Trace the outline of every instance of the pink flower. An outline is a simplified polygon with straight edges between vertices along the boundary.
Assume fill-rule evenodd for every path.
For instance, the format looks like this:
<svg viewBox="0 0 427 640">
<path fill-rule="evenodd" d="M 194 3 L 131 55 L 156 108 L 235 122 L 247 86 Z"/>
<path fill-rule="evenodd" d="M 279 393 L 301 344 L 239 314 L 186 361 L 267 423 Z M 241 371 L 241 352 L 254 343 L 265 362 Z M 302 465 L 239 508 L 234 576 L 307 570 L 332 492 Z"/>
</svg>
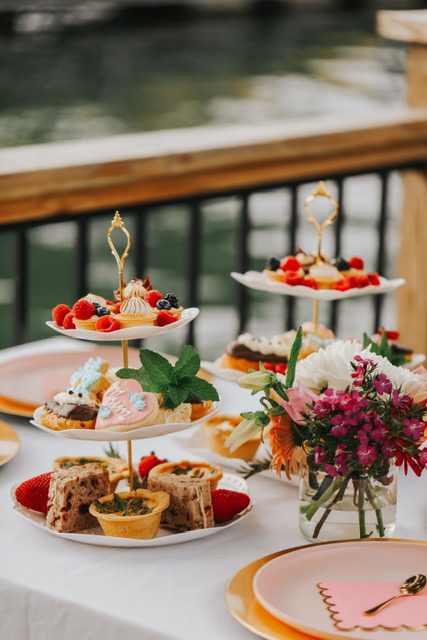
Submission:
<svg viewBox="0 0 427 640">
<path fill-rule="evenodd" d="M 387 459 L 391 459 L 391 458 L 395 457 L 397 449 L 397 445 L 393 442 L 389 440 L 386 440 L 383 444 L 381 448 L 381 452 L 383 456 Z"/>
<path fill-rule="evenodd" d="M 361 443 L 357 448 L 357 453 L 358 459 L 361 465 L 366 466 L 376 461 L 377 455 L 374 447 L 369 445 L 366 443 Z"/>
<path fill-rule="evenodd" d="M 299 424 L 305 424 L 304 413 L 306 413 L 308 409 L 308 404 L 318 400 L 318 396 L 298 382 L 297 382 L 295 387 L 286 389 L 286 394 L 288 395 L 289 401 L 285 401 L 282 399 L 278 399 L 278 401 L 285 409 L 293 421 Z"/>
<path fill-rule="evenodd" d="M 348 471 L 348 467 L 346 463 L 346 457 L 343 455 L 337 457 L 334 464 L 325 464 L 325 472 L 333 477 L 337 477 L 337 475 L 345 475 Z"/>
<path fill-rule="evenodd" d="M 314 448 L 314 461 L 316 465 L 322 465 L 327 455 L 327 452 L 323 450 L 320 446 L 318 446 Z"/>
</svg>

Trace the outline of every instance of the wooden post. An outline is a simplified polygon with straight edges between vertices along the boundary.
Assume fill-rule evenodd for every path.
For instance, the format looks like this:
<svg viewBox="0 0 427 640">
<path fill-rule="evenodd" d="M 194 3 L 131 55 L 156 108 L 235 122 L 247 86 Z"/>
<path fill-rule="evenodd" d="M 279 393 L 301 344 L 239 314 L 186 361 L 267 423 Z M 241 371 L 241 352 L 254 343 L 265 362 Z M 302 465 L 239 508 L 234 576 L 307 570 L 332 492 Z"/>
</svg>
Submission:
<svg viewBox="0 0 427 640">
<path fill-rule="evenodd" d="M 425 277 L 427 273 L 427 165 L 425 169 L 406 171 L 404 175 L 404 188 L 403 211 L 401 226 L 401 241 L 398 259 L 398 276 L 406 279 L 406 285 L 398 291 L 398 325 L 401 335 L 401 342 L 410 346 L 418 353 L 427 353 L 427 289 L 425 283 Z M 427 108 L 427 10 L 415 10 L 413 11 L 380 11 L 377 16 L 377 27 L 379 34 L 387 38 L 403 41 L 409 43 L 406 73 L 408 106 L 412 108 Z"/>
</svg>

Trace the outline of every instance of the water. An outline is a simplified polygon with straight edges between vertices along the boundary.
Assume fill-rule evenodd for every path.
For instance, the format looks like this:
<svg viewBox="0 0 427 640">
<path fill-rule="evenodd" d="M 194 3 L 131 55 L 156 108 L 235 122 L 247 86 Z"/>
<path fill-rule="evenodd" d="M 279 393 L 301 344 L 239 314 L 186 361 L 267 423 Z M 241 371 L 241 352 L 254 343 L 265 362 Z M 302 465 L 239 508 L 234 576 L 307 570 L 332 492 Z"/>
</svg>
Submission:
<svg viewBox="0 0 427 640">
<path fill-rule="evenodd" d="M 261 18 L 249 15 L 199 17 L 181 21 L 127 24 L 117 21 L 58 29 L 53 25 L 22 21 L 16 34 L 0 38 L 1 69 L 0 74 L 0 146 L 12 146 L 208 124 L 228 124 L 334 113 L 356 113 L 404 104 L 404 48 L 376 37 L 374 12 L 347 13 L 314 10 Z M 238 266 L 238 201 L 219 199 L 203 207 L 203 267 L 201 313 L 197 321 L 197 336 L 203 358 L 216 358 L 237 333 L 235 314 L 236 286 L 228 274 Z M 74 254 L 72 242 L 75 230 L 67 223 L 35 229 L 30 235 L 30 340 L 52 336 L 44 324 L 52 307 L 61 302 L 72 304 Z M 186 305 L 187 220 L 185 206 L 175 205 L 158 211 L 149 221 L 149 249 L 146 261 L 156 288 L 175 291 Z M 363 252 L 370 271 L 376 247 L 376 231 L 372 221 L 376 216 L 379 184 L 374 176 L 352 179 L 348 184 L 343 205 L 350 226 L 342 250 L 348 255 Z M 283 214 L 289 209 L 289 193 L 275 191 L 250 198 L 250 216 L 255 228 L 250 239 L 253 269 L 261 269 L 269 253 L 284 254 L 287 244 L 287 224 Z M 108 297 L 116 286 L 116 273 L 104 236 L 111 218 L 91 223 L 90 252 L 90 289 Z M 0 349 L 12 344 L 14 252 L 11 234 L 0 234 Z M 254 334 L 270 335 L 282 332 L 282 297 L 251 293 L 250 329 Z M 359 298 L 356 307 L 364 313 L 354 314 L 355 301 L 345 302 L 340 313 L 340 337 L 357 336 L 372 329 L 372 311 L 369 302 Z M 396 176 L 390 186 L 389 261 L 385 275 L 394 276 L 394 259 L 398 245 L 398 219 L 400 207 L 400 182 Z M 176 353 L 183 336 L 170 334 L 164 340 L 156 339 L 154 347 Z M 385 296 L 387 327 L 395 328 L 393 298 Z M 306 300 L 298 304 L 298 323 L 311 318 L 312 309 Z M 304 224 L 298 241 L 310 250 L 315 244 Z M 308 185 L 298 206 L 303 217 L 302 200 L 315 185 Z M 328 308 L 322 307 L 320 320 L 327 323 Z"/>
<path fill-rule="evenodd" d="M 307 501 L 300 501 L 300 528 L 305 537 L 312 542 L 324 542 L 336 540 L 356 539 L 361 537 L 360 533 L 358 513 L 351 499 L 347 498 L 336 505 L 334 505 L 320 529 L 319 533 L 315 536 L 316 527 L 321 519 L 325 516 L 326 509 L 319 508 L 314 517 L 309 522 L 303 515 L 311 503 Z M 382 514 L 384 529 L 384 536 L 379 534 L 375 510 L 371 507 L 365 510 L 365 517 L 366 535 L 371 538 L 392 537 L 396 527 L 396 501 L 389 490 L 384 490 L 378 502 Z"/>
</svg>

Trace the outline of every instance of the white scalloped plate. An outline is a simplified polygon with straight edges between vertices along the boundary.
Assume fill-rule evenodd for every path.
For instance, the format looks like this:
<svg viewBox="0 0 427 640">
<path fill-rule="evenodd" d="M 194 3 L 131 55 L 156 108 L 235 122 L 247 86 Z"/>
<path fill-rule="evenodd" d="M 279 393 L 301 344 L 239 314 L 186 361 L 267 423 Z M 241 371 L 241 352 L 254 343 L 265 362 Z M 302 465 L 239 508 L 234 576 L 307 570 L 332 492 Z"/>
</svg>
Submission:
<svg viewBox="0 0 427 640">
<path fill-rule="evenodd" d="M 292 286 L 282 283 L 269 281 L 263 273 L 255 271 L 249 271 L 243 274 L 232 271 L 231 275 L 235 280 L 249 288 L 274 293 L 299 297 L 304 297 L 322 300 L 338 300 L 360 296 L 384 293 L 393 291 L 405 284 L 405 280 L 400 278 L 390 280 L 380 277 L 380 285 L 377 286 L 371 285 L 361 288 L 353 288 L 346 291 L 338 291 L 330 289 L 322 289 L 316 290 L 300 285 L 296 286 Z"/>
<path fill-rule="evenodd" d="M 189 423 L 167 423 L 143 427 L 125 432 L 119 432 L 107 431 L 103 429 L 96 430 L 92 429 L 69 429 L 57 431 L 44 426 L 38 421 L 44 408 L 43 406 L 37 408 L 30 423 L 43 431 L 60 437 L 78 440 L 95 441 L 122 441 L 137 440 L 161 436 L 187 429 L 202 422 L 211 417 L 219 411 L 221 404 L 221 400 L 212 403 L 212 408 L 204 417 Z"/>
<path fill-rule="evenodd" d="M 255 506 L 253 499 L 246 509 L 229 522 L 209 528 L 184 532 L 174 532 L 161 526 L 157 538 L 150 540 L 139 540 L 105 536 L 100 527 L 71 533 L 60 533 L 47 528 L 45 515 L 24 507 L 17 502 L 15 495 L 16 488 L 22 483 L 18 482 L 12 486 L 10 491 L 14 510 L 27 521 L 51 535 L 82 543 L 100 546 L 119 547 L 123 548 L 163 546 L 182 543 L 212 535 L 233 526 L 245 518 Z M 218 488 L 247 493 L 247 484 L 244 479 L 233 474 L 225 473 L 219 483 Z"/>
<path fill-rule="evenodd" d="M 61 334 L 69 337 L 83 340 L 100 341 L 110 341 L 140 339 L 147 338 L 169 332 L 184 326 L 196 318 L 199 313 L 199 308 L 188 308 L 183 310 L 182 314 L 180 319 L 168 325 L 162 327 L 154 326 L 145 326 L 133 327 L 105 333 L 91 330 L 74 329 L 66 330 L 60 327 L 51 321 L 45 322 L 49 327 Z"/>
</svg>

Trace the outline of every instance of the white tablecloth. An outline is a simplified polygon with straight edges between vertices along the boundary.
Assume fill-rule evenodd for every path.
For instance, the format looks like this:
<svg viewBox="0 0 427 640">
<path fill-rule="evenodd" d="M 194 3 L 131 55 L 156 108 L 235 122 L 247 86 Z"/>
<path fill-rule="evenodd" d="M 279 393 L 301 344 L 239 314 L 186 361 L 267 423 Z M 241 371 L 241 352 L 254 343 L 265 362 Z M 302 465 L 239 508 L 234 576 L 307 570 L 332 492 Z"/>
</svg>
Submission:
<svg viewBox="0 0 427 640">
<path fill-rule="evenodd" d="M 298 491 L 296 487 L 276 480 L 259 476 L 249 479 L 249 491 L 256 504 L 249 516 L 234 526 L 209 537 L 181 544 L 153 548 L 117 549 L 81 544 L 49 535 L 18 516 L 13 510 L 9 490 L 13 484 L 50 470 L 53 459 L 62 455 L 103 455 L 104 444 L 63 439 L 43 432 L 30 425 L 27 420 L 0 414 L 0 419 L 11 425 L 20 435 L 22 446 L 18 455 L 0 470 L 0 640 L 115 640 L 119 637 L 128 640 L 217 640 L 222 639 L 249 640 L 255 636 L 228 613 L 224 599 L 225 586 L 235 573 L 255 559 L 283 549 L 308 543 L 298 529 Z M 427 474 L 420 478 L 400 476 L 399 487 L 396 538 L 427 539 Z M 176 461 L 189 456 L 177 443 L 176 433 L 171 440 L 169 436 L 133 442 L 134 461 L 153 450 L 159 455 Z M 239 412 L 255 403 L 249 392 L 239 389 L 235 384 L 216 380 L 217 387 L 223 395 L 223 412 Z M 118 443 L 122 454 L 126 458 L 126 444 Z M 29 353 L 35 347 L 27 347 Z"/>
</svg>

